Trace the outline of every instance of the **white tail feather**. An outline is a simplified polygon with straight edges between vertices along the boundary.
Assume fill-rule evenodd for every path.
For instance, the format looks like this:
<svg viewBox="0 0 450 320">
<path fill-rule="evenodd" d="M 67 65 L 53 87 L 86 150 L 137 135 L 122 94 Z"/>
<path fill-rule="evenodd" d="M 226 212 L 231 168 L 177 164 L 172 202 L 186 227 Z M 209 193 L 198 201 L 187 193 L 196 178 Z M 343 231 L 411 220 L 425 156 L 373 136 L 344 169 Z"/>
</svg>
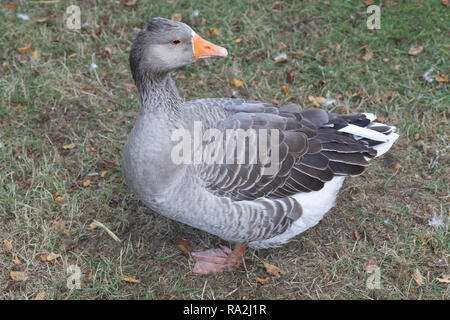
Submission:
<svg viewBox="0 0 450 320">
<path fill-rule="evenodd" d="M 338 131 L 347 133 L 362 137 L 362 138 L 366 138 L 371 140 L 383 142 L 387 142 L 388 140 L 387 135 L 385 135 L 379 132 L 370 129 L 357 126 L 357 125 L 350 124 L 345 127 L 338 130 Z"/>
</svg>

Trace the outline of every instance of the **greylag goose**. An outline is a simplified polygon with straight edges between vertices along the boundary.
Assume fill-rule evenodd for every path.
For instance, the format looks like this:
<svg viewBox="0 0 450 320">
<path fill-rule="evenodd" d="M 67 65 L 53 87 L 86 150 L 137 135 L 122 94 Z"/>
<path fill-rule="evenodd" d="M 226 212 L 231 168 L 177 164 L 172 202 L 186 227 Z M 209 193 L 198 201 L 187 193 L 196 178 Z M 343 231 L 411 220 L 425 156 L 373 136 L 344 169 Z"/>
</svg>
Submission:
<svg viewBox="0 0 450 320">
<path fill-rule="evenodd" d="M 125 179 L 138 198 L 157 213 L 212 234 L 236 244 L 234 250 L 224 247 L 193 253 L 195 260 L 194 273 L 203 274 L 234 270 L 241 262 L 247 246 L 254 248 L 278 247 L 295 236 L 316 225 L 333 206 L 338 192 L 346 176 L 361 175 L 370 160 L 387 152 L 398 137 L 394 127 L 375 122 L 376 117 L 370 113 L 346 115 L 331 113 L 321 109 L 302 109 L 294 104 L 280 106 L 251 100 L 224 98 L 183 101 L 170 75 L 170 71 L 202 59 L 227 56 L 227 50 L 203 39 L 186 24 L 162 18 L 154 18 L 136 36 L 130 52 L 130 68 L 139 93 L 141 110 L 138 118 L 126 142 L 123 153 L 123 166 Z"/>
</svg>

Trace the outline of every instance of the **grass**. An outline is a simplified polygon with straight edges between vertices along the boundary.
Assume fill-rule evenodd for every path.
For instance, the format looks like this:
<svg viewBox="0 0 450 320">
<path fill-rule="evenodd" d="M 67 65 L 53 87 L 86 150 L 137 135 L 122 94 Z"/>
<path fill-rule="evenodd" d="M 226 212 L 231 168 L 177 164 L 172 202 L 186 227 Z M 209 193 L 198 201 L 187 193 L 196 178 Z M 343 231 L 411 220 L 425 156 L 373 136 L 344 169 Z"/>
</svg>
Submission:
<svg viewBox="0 0 450 320">
<path fill-rule="evenodd" d="M 0 240 L 13 239 L 12 248 L 0 247 L 0 299 L 31 299 L 44 290 L 47 299 L 449 299 L 449 285 L 435 279 L 449 272 L 449 240 L 448 236 L 449 192 L 448 121 L 450 98 L 448 83 L 426 82 L 421 76 L 433 66 L 433 75 L 450 75 L 449 63 L 450 9 L 437 1 L 382 1 L 381 30 L 368 30 L 362 1 L 284 1 L 280 6 L 270 1 L 193 1 L 138 1 L 137 7 L 126 7 L 111 1 L 60 1 L 48 4 L 17 0 L 17 10 L 0 11 L 0 156 Z M 308 95 L 338 98 L 337 105 L 326 108 L 338 112 L 372 112 L 398 127 L 401 137 L 388 154 L 377 160 L 360 176 L 347 179 L 335 207 L 320 223 L 281 248 L 247 252 L 244 269 L 231 273 L 202 277 L 192 274 L 193 261 L 180 253 L 173 242 L 180 237 L 190 240 L 196 251 L 226 243 L 215 237 L 152 213 L 137 200 L 121 178 L 121 150 L 139 112 L 137 92 L 123 85 L 132 81 L 128 65 L 128 52 L 136 31 L 154 16 L 170 17 L 174 13 L 181 13 L 183 20 L 204 37 L 227 48 L 231 54 L 227 59 L 198 63 L 173 72 L 178 88 L 187 100 L 206 97 L 231 96 L 309 106 Z M 82 23 L 89 23 L 81 31 L 65 29 L 63 14 L 69 4 L 80 5 Z M 365 264 L 373 258 L 381 273 L 381 289 L 368 289 Z M 261 261 L 276 265 L 287 272 L 280 278 L 271 278 L 267 285 L 257 284 L 255 277 L 267 277 Z M 81 270 L 82 290 L 68 290 L 66 267 L 77 264 Z M 123 241 L 117 243 L 104 230 L 89 228 L 94 219 L 103 223 Z M 285 44 L 289 62 L 275 64 L 273 58 L 279 51 L 281 41 Z M 38 255 L 51 252 L 62 255 L 62 263 L 42 262 Z M 26 271 L 29 279 L 15 282 L 10 276 L 10 270 Z M 444 219 L 445 227 L 430 227 L 427 222 L 435 215 Z M 418 56 L 407 55 L 411 45 L 423 45 L 424 51 Z M 425 282 L 420 286 L 410 275 L 418 268 Z M 229 84 L 232 78 L 243 80 L 247 85 L 238 89 Z M 219 28 L 221 35 L 206 37 L 209 28 Z M 123 275 L 136 277 L 141 283 L 130 283 L 123 280 Z M 24 21 L 16 17 L 17 12 L 29 14 L 32 20 Z M 367 62 L 363 58 L 368 49 L 374 54 Z M 431 169 L 436 150 L 442 153 Z M 20 260 L 20 266 L 12 262 L 13 252 Z M 57 196 L 66 198 L 66 203 L 55 203 Z M 47 23 L 36 20 L 54 14 Z M 286 85 L 291 89 L 288 97 L 281 88 Z M 32 45 L 28 53 L 17 50 Z M 92 61 L 99 66 L 90 72 Z M 73 150 L 62 147 L 74 143 Z M 287 72 L 294 78 L 287 83 Z M 82 185 L 89 178 L 90 186 Z"/>
</svg>

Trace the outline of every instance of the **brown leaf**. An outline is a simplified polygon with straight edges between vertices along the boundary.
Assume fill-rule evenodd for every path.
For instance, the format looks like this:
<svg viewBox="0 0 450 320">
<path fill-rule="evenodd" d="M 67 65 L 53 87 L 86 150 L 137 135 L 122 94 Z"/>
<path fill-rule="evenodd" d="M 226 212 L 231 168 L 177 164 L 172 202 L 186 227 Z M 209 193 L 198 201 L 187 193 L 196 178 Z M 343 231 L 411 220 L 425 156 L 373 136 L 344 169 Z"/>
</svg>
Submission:
<svg viewBox="0 0 450 320">
<path fill-rule="evenodd" d="M 359 232 L 356 230 L 354 230 L 353 233 L 354 236 L 357 241 L 359 241 L 361 238 Z"/>
<path fill-rule="evenodd" d="M 244 40 L 241 38 L 237 38 L 235 41 L 235 43 L 239 44 L 240 43 Z"/>
<path fill-rule="evenodd" d="M 94 230 L 92 229 L 97 229 L 98 227 L 98 225 L 94 222 L 93 222 L 89 225 L 89 229 Z"/>
<path fill-rule="evenodd" d="M 442 283 L 450 283 L 450 274 L 443 274 L 440 278 L 436 278 L 436 280 Z"/>
<path fill-rule="evenodd" d="M 373 57 L 373 53 L 369 48 L 365 47 L 364 50 L 365 48 L 365 53 L 363 57 L 362 57 L 364 61 L 368 61 L 372 59 Z"/>
<path fill-rule="evenodd" d="M 42 262 L 49 262 L 53 264 L 57 263 L 61 264 L 62 262 L 62 258 L 61 254 L 49 253 L 45 253 L 40 255 L 40 258 Z M 59 262 L 58 260 L 59 258 Z"/>
<path fill-rule="evenodd" d="M 411 47 L 408 52 L 408 54 L 414 56 L 418 56 L 421 52 L 422 54 L 423 48 L 422 46 L 421 46 L 411 46 Z"/>
<path fill-rule="evenodd" d="M 232 78 L 231 80 L 231 84 L 235 86 L 237 88 L 244 86 L 245 82 L 236 78 Z"/>
<path fill-rule="evenodd" d="M 85 179 L 87 180 L 83 181 L 82 185 L 84 186 L 82 187 L 89 187 L 91 184 L 91 180 L 89 179 Z"/>
<path fill-rule="evenodd" d="M 104 164 L 107 168 L 114 168 L 118 166 L 113 162 L 103 159 L 102 160 Z"/>
<path fill-rule="evenodd" d="M 179 13 L 174 13 L 171 18 L 171 20 L 181 22 L 182 20 L 182 15 Z"/>
<path fill-rule="evenodd" d="M 21 262 L 16 253 L 13 253 L 12 256 L 12 262 L 16 265 L 21 265 Z"/>
<path fill-rule="evenodd" d="M 443 82 L 448 83 L 449 81 L 449 80 L 448 76 L 439 74 L 437 76 L 436 74 L 435 80 L 438 82 Z"/>
<path fill-rule="evenodd" d="M 9 10 L 13 11 L 17 10 L 17 4 L 15 3 L 10 3 L 6 5 L 6 9 Z"/>
<path fill-rule="evenodd" d="M 270 279 L 269 277 L 263 278 L 256 277 L 255 280 L 261 284 L 261 285 L 265 285 L 269 283 L 269 279 Z"/>
<path fill-rule="evenodd" d="M 65 197 L 59 196 L 55 198 L 54 201 L 59 204 L 62 204 L 68 202 L 67 199 L 63 198 Z"/>
<path fill-rule="evenodd" d="M 279 42 L 278 49 L 278 51 L 282 51 L 286 49 L 287 49 L 287 45 L 282 42 Z"/>
<path fill-rule="evenodd" d="M 282 275 L 286 273 L 286 272 L 279 268 L 275 266 L 265 262 L 263 262 L 265 268 L 268 273 L 275 276 L 275 277 L 279 278 L 281 274 Z"/>
<path fill-rule="evenodd" d="M 137 4 L 137 0 L 128 1 L 124 0 L 120 0 L 120 4 L 121 4 L 127 7 L 135 7 Z"/>
<path fill-rule="evenodd" d="M 93 270 L 94 269 L 90 268 L 89 273 L 87 279 L 87 281 L 90 281 L 92 278 L 93 274 Z"/>
<path fill-rule="evenodd" d="M 40 53 L 38 49 L 37 49 L 35 50 L 31 53 L 31 55 L 32 59 L 36 61 L 39 61 L 40 59 Z"/>
<path fill-rule="evenodd" d="M 124 83 L 123 86 L 128 89 L 134 89 L 136 88 L 134 84 L 128 83 Z"/>
<path fill-rule="evenodd" d="M 312 103 L 314 106 L 319 107 L 324 103 L 325 103 L 326 99 L 326 98 L 319 96 L 318 97 L 312 96 L 308 96 L 307 102 Z"/>
<path fill-rule="evenodd" d="M 19 281 L 24 281 L 28 279 L 28 273 L 23 271 L 13 271 L 11 270 L 10 272 L 10 276 L 12 280 Z"/>
<path fill-rule="evenodd" d="M 411 276 L 415 281 L 418 285 L 422 285 L 425 284 L 425 280 L 418 269 L 416 268 L 414 272 L 414 273 L 411 274 Z"/>
<path fill-rule="evenodd" d="M 48 16 L 43 18 L 37 18 L 35 21 L 39 23 L 44 23 L 49 21 L 55 16 L 52 14 Z"/>
<path fill-rule="evenodd" d="M 41 291 L 43 292 L 39 292 L 35 297 L 34 300 L 43 300 L 45 297 L 46 293 L 45 291 Z"/>
<path fill-rule="evenodd" d="M 107 47 L 104 48 L 103 55 L 107 57 L 111 57 L 112 55 L 112 50 L 111 48 L 107 46 Z"/>
<path fill-rule="evenodd" d="M 209 29 L 206 34 L 208 35 L 206 36 L 220 36 L 221 34 L 220 30 L 217 28 L 209 28 Z"/>
<path fill-rule="evenodd" d="M 127 282 L 139 284 L 140 282 L 140 280 L 137 280 L 135 276 L 130 276 L 122 275 L 121 278 L 122 280 Z"/>
<path fill-rule="evenodd" d="M 5 239 L 3 245 L 3 246 L 6 250 L 10 250 L 12 249 L 12 245 L 13 239 L 9 238 L 7 239 Z"/>
<path fill-rule="evenodd" d="M 322 268 L 322 273 L 325 278 L 330 281 L 332 278 L 332 277 L 329 273 L 325 268 Z"/>
<path fill-rule="evenodd" d="M 368 7 L 374 4 L 374 0 L 365 0 L 361 5 L 361 7 Z"/>
<path fill-rule="evenodd" d="M 289 87 L 285 85 L 286 86 L 282 86 L 282 88 L 286 97 L 288 97 L 290 94 L 290 89 Z"/>
<path fill-rule="evenodd" d="M 106 170 L 105 170 L 101 172 L 100 175 L 103 179 L 104 178 L 108 175 L 108 171 Z"/>
<path fill-rule="evenodd" d="M 402 167 L 403 166 L 399 163 L 396 163 L 394 167 L 395 170 L 400 170 Z"/>
<path fill-rule="evenodd" d="M 188 256 L 189 256 L 193 249 L 192 246 L 191 242 L 189 240 L 178 238 L 175 242 L 177 248 L 183 253 Z"/>
<path fill-rule="evenodd" d="M 70 150 L 75 148 L 77 146 L 73 143 L 65 145 L 63 145 L 63 149 L 66 150 Z"/>
<path fill-rule="evenodd" d="M 447 6 L 449 5 L 449 0 L 441 0 L 442 5 Z"/>
<path fill-rule="evenodd" d="M 366 272 L 370 266 L 374 266 L 378 265 L 376 263 L 376 259 L 374 258 L 370 258 L 365 262 L 363 267 Z"/>
<path fill-rule="evenodd" d="M 292 71 L 286 72 L 286 82 L 290 84 L 292 84 L 294 82 L 295 78 L 295 72 L 293 69 Z"/>
<path fill-rule="evenodd" d="M 87 150 L 94 153 L 98 152 L 98 149 L 95 148 L 91 146 L 89 146 L 88 145 Z"/>
<path fill-rule="evenodd" d="M 17 47 L 18 52 L 23 53 L 25 53 L 31 51 L 33 47 L 32 46 L 31 44 L 26 47 L 18 48 Z"/>
</svg>

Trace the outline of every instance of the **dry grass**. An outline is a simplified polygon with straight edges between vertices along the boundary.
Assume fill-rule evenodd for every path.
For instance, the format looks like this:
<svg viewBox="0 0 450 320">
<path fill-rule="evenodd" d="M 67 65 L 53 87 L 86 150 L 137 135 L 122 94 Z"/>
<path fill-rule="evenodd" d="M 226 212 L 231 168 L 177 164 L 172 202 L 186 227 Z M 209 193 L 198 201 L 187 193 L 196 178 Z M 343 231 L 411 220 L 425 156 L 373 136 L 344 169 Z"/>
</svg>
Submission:
<svg viewBox="0 0 450 320">
<path fill-rule="evenodd" d="M 289 1 L 273 8 L 271 1 L 252 1 L 248 4 L 194 0 L 156 4 L 140 1 L 136 8 L 128 8 L 110 1 L 81 1 L 82 22 L 90 25 L 79 32 L 66 30 L 62 15 L 69 0 L 47 5 L 18 0 L 18 10 L 31 16 L 31 22 L 18 19 L 15 11 L 0 12 L 0 147 L 0 299 L 31 299 L 44 290 L 46 299 L 426 299 L 449 299 L 449 285 L 435 279 L 449 272 L 448 206 L 449 202 L 448 110 L 450 103 L 448 84 L 428 83 L 421 76 L 433 65 L 435 72 L 449 76 L 449 9 L 442 6 L 439 1 L 383 2 L 381 31 L 368 31 L 365 26 L 367 16 L 359 1 Z M 176 12 L 182 14 L 183 20 L 204 36 L 210 27 L 219 27 L 222 35 L 210 38 L 231 51 L 231 58 L 192 65 L 176 72 L 177 85 L 186 99 L 232 95 L 266 101 L 293 102 L 306 107 L 309 95 L 339 97 L 335 110 L 352 112 L 372 112 L 384 117 L 386 122 L 398 126 L 401 136 L 390 153 L 374 163 L 362 176 L 347 179 L 336 206 L 319 225 L 299 236 L 282 248 L 247 252 L 244 269 L 231 273 L 201 277 L 192 274 L 193 260 L 182 255 L 173 243 L 180 237 L 190 240 L 197 251 L 222 244 L 220 239 L 152 213 L 135 198 L 121 179 L 120 157 L 124 142 L 138 114 L 137 94 L 123 85 L 132 82 L 127 63 L 128 50 L 137 28 L 141 28 L 153 16 L 169 17 Z M 287 272 L 280 278 L 271 278 L 267 285 L 259 285 L 254 277 L 267 277 L 261 261 L 277 265 Z M 368 261 L 375 261 L 381 272 L 381 289 L 366 288 Z M 68 290 L 66 267 L 78 265 L 82 273 L 82 290 Z M 292 61 L 282 64 L 272 63 L 282 41 Z M 88 227 L 94 219 L 102 222 L 123 241 L 117 243 L 103 230 Z M 39 254 L 54 252 L 61 255 L 60 263 L 42 262 Z M 28 280 L 15 282 L 10 276 L 11 269 L 28 272 Z M 294 78 L 287 98 L 282 91 L 288 71 Z M 425 51 L 415 58 L 407 53 L 411 45 L 422 45 Z M 434 217 L 442 217 L 445 227 L 430 227 L 427 222 Z M 418 268 L 425 283 L 419 286 L 410 276 Z M 229 84 L 234 76 L 247 84 L 238 90 Z M 121 275 L 136 276 L 140 284 L 124 282 Z M 373 52 L 373 59 L 363 60 L 365 46 Z M 205 19 L 205 25 L 192 14 L 196 8 Z M 34 49 L 23 54 L 17 50 L 30 44 Z M 11 250 L 2 246 L 5 239 L 13 239 Z M 53 19 L 42 24 L 35 20 L 52 15 Z M 59 195 L 68 201 L 60 205 L 53 200 Z M 32 59 L 32 52 L 38 49 L 40 61 Z M 89 70 L 93 58 L 98 67 L 94 72 Z M 107 170 L 107 176 L 87 176 Z M 67 150 L 62 147 L 73 142 L 76 148 Z M 441 155 L 432 167 L 436 149 Z M 17 255 L 20 265 L 12 263 L 13 254 Z M 112 56 L 105 56 L 105 47 L 111 48 Z M 90 186 L 82 186 L 87 179 L 91 179 Z M 397 92 L 393 99 L 388 91 Z"/>
</svg>

